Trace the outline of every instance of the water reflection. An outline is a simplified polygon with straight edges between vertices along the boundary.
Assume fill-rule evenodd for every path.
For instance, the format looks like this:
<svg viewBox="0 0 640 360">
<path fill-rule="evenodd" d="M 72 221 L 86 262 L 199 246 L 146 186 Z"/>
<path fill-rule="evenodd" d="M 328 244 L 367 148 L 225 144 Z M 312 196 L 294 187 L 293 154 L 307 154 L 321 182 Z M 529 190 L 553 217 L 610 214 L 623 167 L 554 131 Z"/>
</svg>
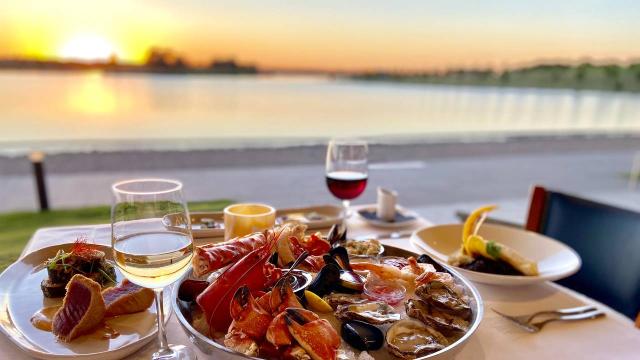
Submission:
<svg viewBox="0 0 640 360">
<path fill-rule="evenodd" d="M 85 114 L 106 114 L 115 112 L 118 106 L 117 99 L 112 88 L 105 83 L 103 74 L 98 72 L 83 74 L 67 91 L 67 104 L 70 111 Z"/>
<path fill-rule="evenodd" d="M 409 136 L 425 139 L 438 136 L 465 137 L 481 134 L 510 133 L 524 134 L 603 131 L 608 132 L 640 131 L 640 94 L 587 91 L 443 86 L 358 82 L 343 80 L 335 81 L 319 77 L 279 77 L 118 74 L 51 72 L 22 72 L 0 71 L 0 117 L 5 125 L 0 136 L 0 141 L 49 140 L 85 140 L 94 146 L 90 139 L 135 139 L 180 138 L 184 139 L 209 138 L 225 140 L 250 137 L 271 138 L 313 138 L 335 136 Z M 169 149 L 176 144 L 169 141 L 162 145 Z M 219 142 L 210 141 L 208 146 L 217 146 Z"/>
</svg>

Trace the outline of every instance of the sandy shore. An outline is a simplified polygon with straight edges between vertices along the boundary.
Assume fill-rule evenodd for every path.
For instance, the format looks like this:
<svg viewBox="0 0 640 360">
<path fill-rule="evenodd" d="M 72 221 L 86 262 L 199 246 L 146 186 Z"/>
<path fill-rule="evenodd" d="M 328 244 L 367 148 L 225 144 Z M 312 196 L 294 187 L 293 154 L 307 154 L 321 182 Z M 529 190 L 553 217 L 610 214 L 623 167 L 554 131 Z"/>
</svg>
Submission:
<svg viewBox="0 0 640 360">
<path fill-rule="evenodd" d="M 178 169 L 205 169 L 267 167 L 309 165 L 324 164 L 326 146 L 297 146 L 295 147 L 252 149 L 229 149 L 178 151 L 137 151 L 74 153 L 63 153 L 46 156 L 46 171 L 51 174 L 71 174 L 116 171 L 148 171 Z M 454 158 L 473 158 L 491 156 L 538 154 L 536 155 L 593 152 L 630 151 L 640 150 L 640 137 L 614 137 L 598 136 L 592 137 L 569 136 L 565 137 L 534 137 L 510 138 L 503 141 L 431 143 L 416 144 L 374 145 L 370 146 L 370 162 L 375 163 L 435 160 L 442 160 Z M 0 156 L 0 185 L 2 176 L 13 175 L 26 175 L 31 173 L 31 167 L 26 157 L 12 157 Z"/>
</svg>

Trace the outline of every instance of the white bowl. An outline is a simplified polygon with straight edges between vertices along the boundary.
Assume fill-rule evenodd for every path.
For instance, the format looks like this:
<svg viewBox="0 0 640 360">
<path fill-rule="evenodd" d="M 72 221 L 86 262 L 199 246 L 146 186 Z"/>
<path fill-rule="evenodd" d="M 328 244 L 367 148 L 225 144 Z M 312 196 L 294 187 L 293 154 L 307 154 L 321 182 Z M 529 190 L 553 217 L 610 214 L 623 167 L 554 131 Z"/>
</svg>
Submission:
<svg viewBox="0 0 640 360">
<path fill-rule="evenodd" d="M 554 239 L 529 231 L 512 227 L 489 224 L 484 224 L 478 234 L 489 240 L 493 240 L 515 249 L 525 257 L 538 263 L 539 276 L 499 275 L 472 271 L 457 267 L 453 267 L 464 276 L 472 281 L 494 285 L 511 286 L 526 285 L 546 281 L 558 280 L 569 276 L 577 272 L 581 266 L 580 256 L 570 247 Z M 462 224 L 450 224 L 427 227 L 414 232 L 411 238 L 412 242 L 437 261 L 446 264 L 449 256 L 453 255 L 460 249 L 462 240 Z"/>
</svg>

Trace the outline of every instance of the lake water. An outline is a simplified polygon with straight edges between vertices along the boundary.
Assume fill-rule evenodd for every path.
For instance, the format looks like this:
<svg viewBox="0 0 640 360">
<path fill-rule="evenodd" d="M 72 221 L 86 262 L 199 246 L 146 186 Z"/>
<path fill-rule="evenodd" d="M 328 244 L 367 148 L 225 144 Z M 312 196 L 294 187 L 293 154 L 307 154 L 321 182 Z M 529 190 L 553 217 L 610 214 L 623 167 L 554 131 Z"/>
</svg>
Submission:
<svg viewBox="0 0 640 360">
<path fill-rule="evenodd" d="M 324 77 L 107 74 L 88 72 L 0 71 L 0 153 L 19 154 L 36 148 L 52 152 L 131 149 L 180 149 L 246 146 L 269 146 L 321 142 L 332 136 L 359 136 L 381 141 L 415 141 L 468 140 L 507 135 L 586 133 L 640 133 L 640 94 L 587 91 L 448 86 L 361 82 Z"/>
</svg>

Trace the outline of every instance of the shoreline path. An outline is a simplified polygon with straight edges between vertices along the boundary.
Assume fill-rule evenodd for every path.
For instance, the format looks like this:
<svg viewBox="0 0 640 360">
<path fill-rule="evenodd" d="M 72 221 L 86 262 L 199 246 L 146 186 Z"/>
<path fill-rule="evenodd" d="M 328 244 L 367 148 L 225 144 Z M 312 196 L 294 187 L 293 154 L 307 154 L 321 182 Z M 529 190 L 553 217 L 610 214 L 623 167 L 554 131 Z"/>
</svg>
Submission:
<svg viewBox="0 0 640 360">
<path fill-rule="evenodd" d="M 541 138 L 526 138 L 497 143 L 463 143 L 404 145 L 374 145 L 371 149 L 371 165 L 367 190 L 355 203 L 375 203 L 375 190 L 378 185 L 396 189 L 400 194 L 399 203 L 407 207 L 420 209 L 421 215 L 433 217 L 436 222 L 454 220 L 453 211 L 485 202 L 504 202 L 512 215 L 504 214 L 511 220 L 523 216 L 530 185 L 538 184 L 635 208 L 640 208 L 640 196 L 629 190 L 627 177 L 636 151 L 640 150 L 640 140 L 636 138 Z M 131 152 L 52 155 L 46 158 L 47 182 L 52 208 L 63 208 L 110 203 L 110 184 L 120 179 L 136 177 L 161 177 L 181 179 L 184 183 L 188 200 L 233 199 L 239 201 L 259 201 L 282 207 L 338 203 L 326 189 L 324 174 L 324 146 L 311 146 L 282 149 L 217 150 L 182 152 Z M 25 158 L 0 158 L 0 211 L 31 210 L 36 208 L 35 192 L 29 164 Z"/>
</svg>

